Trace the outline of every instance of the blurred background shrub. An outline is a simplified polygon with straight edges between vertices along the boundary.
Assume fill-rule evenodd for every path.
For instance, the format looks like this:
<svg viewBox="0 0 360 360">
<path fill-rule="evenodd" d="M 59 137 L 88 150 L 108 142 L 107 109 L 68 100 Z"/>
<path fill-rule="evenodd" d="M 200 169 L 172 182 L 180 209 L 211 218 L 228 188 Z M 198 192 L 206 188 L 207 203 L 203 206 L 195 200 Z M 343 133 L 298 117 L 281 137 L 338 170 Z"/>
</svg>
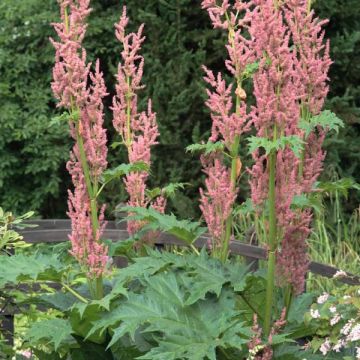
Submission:
<svg viewBox="0 0 360 360">
<path fill-rule="evenodd" d="M 71 144 L 66 123 L 61 126 L 51 126 L 50 121 L 58 113 L 50 88 L 54 51 L 47 38 L 55 35 L 50 23 L 58 18 L 58 6 L 56 0 L 1 0 L 0 5 L 0 204 L 6 209 L 19 213 L 33 209 L 43 218 L 65 217 L 66 208 L 66 191 L 70 182 L 65 166 Z M 146 85 L 140 106 L 144 108 L 146 96 L 152 97 L 161 132 L 160 145 L 153 150 L 152 186 L 164 185 L 169 182 L 188 182 L 192 185 L 182 194 L 177 195 L 170 205 L 171 210 L 183 217 L 193 217 L 198 215 L 198 205 L 196 201 L 202 176 L 198 158 L 185 153 L 184 148 L 190 144 L 208 138 L 210 126 L 209 115 L 204 105 L 205 94 L 201 68 L 202 63 L 216 70 L 224 70 L 223 60 L 226 56 L 221 33 L 212 30 L 206 13 L 193 0 L 127 0 L 131 21 L 130 28 L 134 30 L 140 23 L 144 22 L 147 39 L 143 49 L 146 63 L 144 81 Z M 360 182 L 360 9 L 360 2 L 356 0 L 317 0 L 315 6 L 320 18 L 330 18 L 326 36 L 331 40 L 331 55 L 334 62 L 331 71 L 331 89 L 327 107 L 337 113 L 346 123 L 346 128 L 326 142 L 327 157 L 323 180 L 341 177 L 351 177 Z M 100 58 L 110 95 L 106 100 L 110 106 L 115 80 L 114 75 L 119 61 L 121 48 L 115 39 L 113 25 L 121 14 L 121 3 L 117 0 L 92 0 L 93 10 L 85 43 L 89 60 Z M 121 180 L 106 191 L 104 197 L 113 205 L 126 199 Z M 351 189 L 343 210 L 351 214 L 359 202 L 359 195 Z M 116 165 L 126 158 L 119 149 L 111 150 L 109 157 L 110 165 Z M 108 130 L 109 144 L 117 140 L 111 126 L 111 114 L 107 112 L 106 123 Z M 247 184 L 244 176 L 241 198 L 246 198 Z"/>
</svg>

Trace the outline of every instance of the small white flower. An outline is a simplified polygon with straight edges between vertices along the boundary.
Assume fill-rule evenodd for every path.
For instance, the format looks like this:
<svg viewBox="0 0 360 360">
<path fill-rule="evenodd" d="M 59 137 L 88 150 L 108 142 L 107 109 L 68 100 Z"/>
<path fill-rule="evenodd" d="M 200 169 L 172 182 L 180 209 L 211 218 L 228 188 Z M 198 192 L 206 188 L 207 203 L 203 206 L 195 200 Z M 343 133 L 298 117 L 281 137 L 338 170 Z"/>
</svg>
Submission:
<svg viewBox="0 0 360 360">
<path fill-rule="evenodd" d="M 342 270 L 338 270 L 333 276 L 334 279 L 338 278 L 347 277 L 347 273 L 346 272 Z"/>
<path fill-rule="evenodd" d="M 328 300 L 329 296 L 329 294 L 324 292 L 321 296 L 318 297 L 317 302 L 318 304 L 322 304 L 326 302 Z"/>
<path fill-rule="evenodd" d="M 30 24 L 30 21 L 28 20 L 24 22 L 24 25 L 27 26 Z"/>
<path fill-rule="evenodd" d="M 329 309 L 331 313 L 335 313 L 336 311 L 336 307 L 335 306 L 331 306 Z"/>
<path fill-rule="evenodd" d="M 360 340 L 360 324 L 356 324 L 351 330 L 347 338 L 348 341 L 354 342 Z"/>
<path fill-rule="evenodd" d="M 354 319 L 350 319 L 344 326 L 340 331 L 341 334 L 344 335 L 348 335 L 350 332 L 351 328 L 355 321 Z"/>
<path fill-rule="evenodd" d="M 22 355 L 24 358 L 28 359 L 31 359 L 32 355 L 32 352 L 27 350 L 25 351 L 23 351 L 18 354 Z"/>
<path fill-rule="evenodd" d="M 345 343 L 345 341 L 341 339 L 342 340 L 339 340 L 337 344 L 333 347 L 333 350 L 336 352 L 340 352 L 341 348 L 344 347 Z"/>
<path fill-rule="evenodd" d="M 311 317 L 315 319 L 320 318 L 320 315 L 319 310 L 310 309 L 310 313 Z"/>
<path fill-rule="evenodd" d="M 343 298 L 345 300 L 351 299 L 351 296 L 347 295 L 344 295 Z"/>
<path fill-rule="evenodd" d="M 339 322 L 341 318 L 342 317 L 338 314 L 334 314 L 336 315 L 330 320 L 330 325 L 333 326 Z"/>
<path fill-rule="evenodd" d="M 360 360 L 360 347 L 357 347 L 356 350 L 356 354 L 357 360 Z"/>
<path fill-rule="evenodd" d="M 324 343 L 321 345 L 320 350 L 323 355 L 326 355 L 331 349 L 331 345 L 329 339 L 326 339 Z"/>
</svg>

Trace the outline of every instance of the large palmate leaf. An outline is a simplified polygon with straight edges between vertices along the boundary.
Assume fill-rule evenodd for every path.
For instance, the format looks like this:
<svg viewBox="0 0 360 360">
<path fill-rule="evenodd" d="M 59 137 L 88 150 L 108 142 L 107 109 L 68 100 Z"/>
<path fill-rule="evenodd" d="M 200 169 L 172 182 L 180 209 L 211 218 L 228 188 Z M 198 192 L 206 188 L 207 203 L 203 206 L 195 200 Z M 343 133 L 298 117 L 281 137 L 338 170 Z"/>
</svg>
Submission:
<svg viewBox="0 0 360 360">
<path fill-rule="evenodd" d="M 26 340 L 30 342 L 32 346 L 41 345 L 49 345 L 49 344 L 54 346 L 55 351 L 62 345 L 68 345 L 74 342 L 74 338 L 72 337 L 73 331 L 70 324 L 67 320 L 56 318 L 52 319 L 36 322 L 31 325 L 25 337 Z"/>
<path fill-rule="evenodd" d="M 203 249 L 200 256 L 191 255 L 187 257 L 187 271 L 182 275 L 182 280 L 189 290 L 189 295 L 186 300 L 186 305 L 191 305 L 199 300 L 204 299 L 208 293 L 214 293 L 218 296 L 220 295 L 223 285 L 229 283 L 235 291 L 242 291 L 245 287 L 248 268 L 240 265 L 232 265 L 224 266 L 220 261 L 210 258 Z"/>
<path fill-rule="evenodd" d="M 64 265 L 60 261 L 56 255 L 46 255 L 42 254 L 28 255 L 20 254 L 9 257 L 7 256 L 1 256 L 0 269 L 0 287 L 1 287 L 7 284 L 17 284 L 18 282 L 30 280 L 44 280 L 55 281 L 60 279 L 62 274 L 66 269 Z"/>
<path fill-rule="evenodd" d="M 151 338 L 158 346 L 154 347 L 140 359 L 216 359 L 216 352 L 218 348 L 227 348 L 239 350 L 251 335 L 248 328 L 243 324 L 244 317 L 237 307 L 238 302 L 233 289 L 238 288 L 241 292 L 247 285 L 247 269 L 241 265 L 228 263 L 224 265 L 219 261 L 208 256 L 204 249 L 199 256 L 192 254 L 181 256 L 170 253 L 148 250 L 150 257 L 136 259 L 136 263 L 120 271 L 116 278 L 118 282 L 129 284 L 128 299 L 123 298 L 118 301 L 117 306 L 94 322 L 88 337 L 99 331 L 104 332 L 107 328 L 112 336 L 109 347 L 116 347 L 122 342 L 125 336 L 129 335 L 133 342 L 138 346 L 137 334 L 141 333 Z"/>
<path fill-rule="evenodd" d="M 148 223 L 148 225 L 143 227 L 143 231 L 156 230 L 165 232 L 174 236 L 190 245 L 203 234 L 206 232 L 206 228 L 200 226 L 200 222 L 193 222 L 186 220 L 178 220 L 173 214 L 169 215 L 163 214 L 158 212 L 152 208 L 132 207 L 124 207 L 118 210 L 130 213 L 127 220 L 133 220 L 144 221 Z"/>
<path fill-rule="evenodd" d="M 310 351 L 306 351 L 298 346 L 292 344 L 290 345 L 282 345 L 278 347 L 276 347 L 274 353 L 275 359 L 282 360 L 304 360 L 302 359 L 311 360 L 319 360 L 323 358 L 318 355 L 311 354 L 311 352 Z"/>
<path fill-rule="evenodd" d="M 147 291 L 143 294 L 133 294 L 128 301 L 121 305 L 116 313 L 117 319 L 121 322 L 115 330 L 110 346 L 119 340 L 125 334 L 129 333 L 134 340 L 135 331 L 140 327 L 145 325 L 145 333 L 153 333 L 156 338 L 161 334 L 159 345 L 141 359 L 164 359 L 166 355 L 168 360 L 181 358 L 188 359 L 202 359 L 206 357 L 210 359 L 216 359 L 216 347 L 233 347 L 241 348 L 242 344 L 246 343 L 246 337 L 250 331 L 244 327 L 241 321 L 241 314 L 235 310 L 235 302 L 233 297 L 228 297 L 225 290 L 219 298 L 213 297 L 189 306 L 185 304 L 185 299 L 180 286 L 176 280 L 175 275 L 168 273 L 161 276 L 153 277 L 147 285 Z"/>
<path fill-rule="evenodd" d="M 201 299 L 205 298 L 206 294 L 210 292 L 219 295 L 224 284 L 230 284 L 235 291 L 243 291 L 247 282 L 248 267 L 238 264 L 229 263 L 224 266 L 219 260 L 212 258 L 206 253 L 205 249 L 202 250 L 199 256 L 192 254 L 187 254 L 183 256 L 168 252 L 160 252 L 156 250 L 148 249 L 147 250 L 149 256 L 135 259 L 135 263 L 120 271 L 114 280 L 119 284 L 123 284 L 135 278 L 149 277 L 161 271 L 176 271 L 177 277 L 182 284 L 186 298 L 186 303 L 189 305 Z M 186 292 L 187 288 L 190 291 Z"/>
<path fill-rule="evenodd" d="M 97 321 L 102 317 L 104 310 L 98 305 L 93 302 L 88 304 L 80 303 L 75 304 L 72 308 L 71 312 L 69 316 L 69 320 L 74 331 L 79 335 L 84 338 L 85 338 L 92 328 L 92 324 Z M 88 340 L 97 344 L 102 344 L 105 342 L 105 338 L 104 334 L 99 331 L 94 331 L 91 336 L 88 336 Z"/>
<path fill-rule="evenodd" d="M 40 295 L 39 299 L 51 307 L 59 310 L 64 312 L 70 310 L 78 301 L 78 299 L 73 295 L 69 293 L 65 293 L 61 292 L 57 292 L 52 294 L 44 294 Z"/>
</svg>

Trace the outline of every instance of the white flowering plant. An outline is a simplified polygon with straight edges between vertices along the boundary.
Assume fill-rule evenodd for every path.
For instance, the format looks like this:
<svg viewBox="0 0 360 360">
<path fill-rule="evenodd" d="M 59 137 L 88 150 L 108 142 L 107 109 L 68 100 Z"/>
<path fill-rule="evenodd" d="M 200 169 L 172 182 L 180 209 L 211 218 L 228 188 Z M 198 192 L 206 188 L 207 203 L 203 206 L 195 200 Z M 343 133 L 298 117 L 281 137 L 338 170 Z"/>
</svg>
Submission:
<svg viewBox="0 0 360 360">
<path fill-rule="evenodd" d="M 340 358 L 345 360 L 356 359 L 360 359 L 360 291 L 359 287 L 341 287 L 330 294 L 324 293 L 317 298 L 317 302 L 313 304 L 310 310 L 306 315 L 306 319 L 316 331 L 314 336 L 310 344 L 315 351 L 319 351 L 325 356 L 331 356 L 332 359 L 337 353 Z"/>
</svg>

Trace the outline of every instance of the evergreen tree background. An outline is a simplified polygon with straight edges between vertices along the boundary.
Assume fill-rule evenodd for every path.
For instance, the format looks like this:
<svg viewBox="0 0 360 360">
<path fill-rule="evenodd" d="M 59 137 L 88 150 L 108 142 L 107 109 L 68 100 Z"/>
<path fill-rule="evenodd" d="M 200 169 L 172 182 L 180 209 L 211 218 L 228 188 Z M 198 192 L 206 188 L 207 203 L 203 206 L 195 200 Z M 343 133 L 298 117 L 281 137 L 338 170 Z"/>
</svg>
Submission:
<svg viewBox="0 0 360 360">
<path fill-rule="evenodd" d="M 67 192 L 70 182 L 65 166 L 71 144 L 66 124 L 51 125 L 51 119 L 59 114 L 50 89 L 54 51 L 47 38 L 55 35 L 50 23 L 58 18 L 58 6 L 56 0 L 1 0 L 0 5 L 0 203 L 2 207 L 19 213 L 32 209 L 45 218 L 65 217 Z M 160 186 L 172 182 L 186 182 L 191 184 L 170 203 L 170 209 L 183 217 L 194 217 L 198 215 L 197 196 L 202 177 L 199 159 L 185 153 L 185 146 L 208 137 L 211 124 L 208 111 L 204 105 L 205 94 L 201 68 L 202 63 L 216 70 L 224 70 L 223 62 L 226 57 L 223 34 L 212 29 L 207 15 L 200 7 L 200 1 L 186 0 L 126 0 L 131 20 L 130 29 L 134 30 L 144 21 L 147 40 L 142 50 L 145 60 L 144 88 L 140 107 L 145 108 L 146 97 L 151 97 L 157 114 L 161 135 L 160 140 L 161 144 L 154 148 L 151 186 Z M 356 0 L 317 0 L 314 5 L 320 18 L 330 18 L 326 35 L 331 40 L 331 55 L 334 63 L 331 69 L 331 92 L 326 106 L 346 122 L 346 126 L 337 137 L 329 138 L 326 143 L 327 157 L 323 178 L 352 177 L 360 183 L 360 2 Z M 121 48 L 115 39 L 113 25 L 120 16 L 123 2 L 116 0 L 93 0 L 89 26 L 86 39 L 84 43 L 91 61 L 99 56 L 110 94 L 106 105 L 110 105 L 114 88 L 116 68 L 119 61 Z M 111 186 L 104 195 L 110 203 L 109 217 L 115 204 L 126 199 L 121 180 Z M 114 166 L 126 160 L 125 153 L 118 148 L 110 150 L 109 161 Z M 110 144 L 117 140 L 111 125 L 111 114 L 107 113 L 106 120 Z M 351 211 L 359 202 L 359 195 L 352 192 L 347 203 L 347 210 Z M 247 185 L 244 177 L 241 198 L 246 198 Z"/>
</svg>

